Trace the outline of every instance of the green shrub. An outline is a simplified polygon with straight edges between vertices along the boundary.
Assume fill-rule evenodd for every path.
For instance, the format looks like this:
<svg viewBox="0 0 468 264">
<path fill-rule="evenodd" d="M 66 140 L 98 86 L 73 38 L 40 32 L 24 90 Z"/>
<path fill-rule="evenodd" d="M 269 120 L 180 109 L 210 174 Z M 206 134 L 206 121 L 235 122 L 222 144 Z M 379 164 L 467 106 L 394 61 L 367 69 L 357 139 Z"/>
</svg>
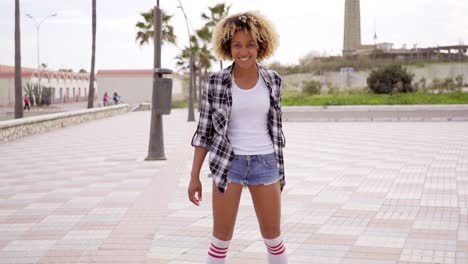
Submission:
<svg viewBox="0 0 468 264">
<path fill-rule="evenodd" d="M 51 103 L 53 93 L 53 89 L 50 87 L 43 87 L 42 92 L 41 99 L 43 100 L 41 101 L 42 105 L 47 105 L 48 107 Z"/>
<path fill-rule="evenodd" d="M 464 77 L 459 75 L 454 79 L 450 77 L 444 78 L 446 79 L 433 78 L 432 85 L 429 85 L 427 90 L 425 91 L 432 93 L 460 93 L 462 90 L 463 78 Z"/>
<path fill-rule="evenodd" d="M 171 108 L 174 109 L 180 108 L 184 108 L 188 107 L 188 103 L 186 99 L 182 99 L 184 100 L 173 100 L 171 103 Z"/>
<path fill-rule="evenodd" d="M 461 88 L 462 87 L 463 87 L 464 78 L 463 75 L 457 75 L 455 78 L 455 80 L 456 86 Z"/>
<path fill-rule="evenodd" d="M 412 85 L 412 81 L 414 77 L 414 74 L 407 71 L 407 69 L 401 65 L 393 64 L 391 65 L 384 66 L 372 71 L 370 75 L 367 80 L 368 87 L 375 93 L 380 94 L 407 93 L 416 91 Z"/>
<path fill-rule="evenodd" d="M 42 105 L 42 86 L 41 88 L 38 84 L 34 84 L 33 88 L 34 100 L 34 105 L 38 106 Z"/>
<path fill-rule="evenodd" d="M 329 85 L 328 87 L 327 94 L 330 95 L 335 95 L 339 94 L 340 91 L 339 88 L 333 85 Z"/>
<path fill-rule="evenodd" d="M 426 91 L 427 87 L 427 81 L 425 77 L 421 77 L 419 81 L 415 81 L 413 85 L 414 85 L 415 90 L 420 91 Z"/>
<path fill-rule="evenodd" d="M 449 77 L 445 78 L 442 85 L 446 92 L 449 92 L 454 90 L 456 86 L 454 81 L 453 78 Z"/>
<path fill-rule="evenodd" d="M 311 81 L 304 81 L 303 83 L 302 92 L 307 95 L 318 94 L 320 94 L 322 85 L 321 84 L 319 81 L 315 81 L 313 80 Z"/>
</svg>

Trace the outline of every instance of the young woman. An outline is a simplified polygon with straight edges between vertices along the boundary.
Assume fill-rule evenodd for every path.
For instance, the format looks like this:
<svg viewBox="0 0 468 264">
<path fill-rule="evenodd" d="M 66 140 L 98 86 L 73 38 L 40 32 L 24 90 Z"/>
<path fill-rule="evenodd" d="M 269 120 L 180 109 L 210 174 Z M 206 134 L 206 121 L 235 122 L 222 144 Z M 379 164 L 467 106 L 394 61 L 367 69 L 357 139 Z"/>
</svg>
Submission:
<svg viewBox="0 0 468 264">
<path fill-rule="evenodd" d="M 113 96 L 113 100 L 115 105 L 119 104 L 120 98 L 120 97 L 117 92 L 114 92 Z"/>
<path fill-rule="evenodd" d="M 26 110 L 26 108 L 29 112 L 30 108 L 30 97 L 26 94 L 24 97 L 24 106 L 23 110 Z"/>
<path fill-rule="evenodd" d="M 109 97 L 107 92 L 105 92 L 103 96 L 103 106 L 107 106 L 109 105 L 108 100 L 109 102 Z"/>
<path fill-rule="evenodd" d="M 229 245 L 232 238 L 242 190 L 245 185 L 249 188 L 261 231 L 268 253 L 268 263 L 273 264 L 287 263 L 286 249 L 281 237 L 280 227 L 281 209 L 281 191 L 285 184 L 282 148 L 285 142 L 282 130 L 281 108 L 280 104 L 282 84 L 281 78 L 276 72 L 266 69 L 257 62 L 272 55 L 278 45 L 278 36 L 271 23 L 262 15 L 252 12 L 245 12 L 226 17 L 215 28 L 213 36 L 216 53 L 221 60 L 233 60 L 233 65 L 210 76 L 202 93 L 200 117 L 197 129 L 192 139 L 192 144 L 195 148 L 190 183 L 188 189 L 189 200 L 198 206 L 202 199 L 202 187 L 199 177 L 200 169 L 209 150 L 209 165 L 213 180 L 212 206 L 213 210 L 213 235 L 206 263 L 225 263 Z"/>
</svg>

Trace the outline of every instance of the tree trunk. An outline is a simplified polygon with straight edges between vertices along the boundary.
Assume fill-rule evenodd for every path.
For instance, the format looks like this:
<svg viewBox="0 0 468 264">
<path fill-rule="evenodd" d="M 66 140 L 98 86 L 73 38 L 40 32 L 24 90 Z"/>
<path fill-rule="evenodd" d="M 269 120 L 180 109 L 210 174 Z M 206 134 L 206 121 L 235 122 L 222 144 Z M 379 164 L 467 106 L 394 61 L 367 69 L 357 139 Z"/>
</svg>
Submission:
<svg viewBox="0 0 468 264">
<path fill-rule="evenodd" d="M 21 60 L 21 46 L 20 23 L 20 4 L 19 0 L 15 0 L 15 118 L 23 118 L 22 85 L 22 78 L 21 71 L 22 73 Z"/>
<path fill-rule="evenodd" d="M 200 65 L 198 73 L 198 82 L 199 80 L 198 89 L 198 110 L 200 113 L 201 109 L 201 97 L 203 81 L 202 74 L 202 70 L 201 65 Z"/>
<path fill-rule="evenodd" d="M 94 106 L 95 86 L 94 88 L 95 74 L 95 61 L 96 39 L 96 0 L 92 0 L 92 52 L 91 61 L 90 82 L 89 86 L 88 103 L 88 108 L 93 108 Z"/>
<path fill-rule="evenodd" d="M 196 102 L 198 97 L 197 95 L 198 91 L 197 86 L 198 69 L 199 65 L 197 66 L 195 62 L 195 58 L 194 61 L 194 66 L 195 72 L 193 74 L 193 81 L 194 97 L 194 101 Z"/>
</svg>

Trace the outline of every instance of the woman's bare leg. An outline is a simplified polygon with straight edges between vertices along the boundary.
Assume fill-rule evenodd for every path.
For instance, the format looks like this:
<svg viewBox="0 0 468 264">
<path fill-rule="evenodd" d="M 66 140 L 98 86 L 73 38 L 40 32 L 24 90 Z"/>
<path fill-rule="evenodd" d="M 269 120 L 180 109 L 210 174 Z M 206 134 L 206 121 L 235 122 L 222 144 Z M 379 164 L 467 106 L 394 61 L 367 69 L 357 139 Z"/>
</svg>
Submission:
<svg viewBox="0 0 468 264">
<path fill-rule="evenodd" d="M 261 233 L 264 238 L 270 239 L 277 238 L 281 234 L 280 230 L 281 212 L 281 196 L 280 183 L 276 181 L 276 183 L 268 185 L 261 185 L 249 186 L 249 188 L 252 198 L 257 217 L 259 224 Z"/>
<path fill-rule="evenodd" d="M 229 187 L 225 193 L 221 193 L 213 182 L 212 206 L 213 208 L 213 235 L 209 249 L 207 258 L 205 264 L 225 264 L 227 258 L 228 250 L 233 233 L 235 224 L 242 191 L 242 185 L 231 183 L 230 182 Z"/>
<path fill-rule="evenodd" d="M 285 245 L 281 237 L 281 197 L 280 182 L 273 183 L 275 184 L 265 185 L 249 186 L 250 191 L 254 205 L 262 236 L 264 239 L 268 253 L 268 264 L 287 264 L 288 262 Z"/>
<path fill-rule="evenodd" d="M 243 186 L 239 184 L 233 183 L 229 183 L 229 186 L 224 194 L 219 191 L 217 187 L 213 181 L 212 208 L 213 206 L 213 236 L 221 240 L 225 240 L 226 241 L 231 240 L 233 233 L 237 215 Z"/>
</svg>

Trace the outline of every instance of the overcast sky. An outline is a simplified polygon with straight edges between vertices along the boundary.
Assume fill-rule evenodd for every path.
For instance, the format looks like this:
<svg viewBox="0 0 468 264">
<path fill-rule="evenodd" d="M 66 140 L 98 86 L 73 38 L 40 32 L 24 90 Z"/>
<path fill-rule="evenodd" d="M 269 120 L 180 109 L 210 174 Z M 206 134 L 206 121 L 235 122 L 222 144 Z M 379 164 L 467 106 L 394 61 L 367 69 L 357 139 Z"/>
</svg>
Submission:
<svg viewBox="0 0 468 264">
<path fill-rule="evenodd" d="M 392 42 L 398 48 L 405 44 L 411 48 L 415 43 L 419 47 L 468 43 L 468 0 L 361 0 L 361 24 L 363 45 L 373 43 L 374 30 L 376 29 L 379 42 Z M 297 63 L 298 59 L 311 52 L 318 52 L 333 55 L 341 54 L 343 40 L 344 0 L 290 0 L 286 1 L 256 0 L 227 0 L 226 3 L 232 4 L 231 13 L 256 9 L 273 21 L 280 35 L 280 46 L 272 60 L 287 64 Z M 40 26 L 40 54 L 41 62 L 47 63 L 50 69 L 71 68 L 76 71 L 83 68 L 89 71 L 90 67 L 91 41 L 91 0 L 21 0 L 22 65 L 26 67 L 36 67 L 36 28 L 32 20 L 24 15 L 30 13 L 39 20 L 57 11 L 58 16 L 47 20 Z M 97 0 L 97 48 L 96 69 L 145 69 L 152 68 L 153 61 L 152 46 L 140 47 L 135 41 L 136 30 L 135 23 L 140 17 L 139 13 L 148 10 L 156 4 L 156 0 Z M 0 0 L 0 64 L 14 65 L 14 0 Z M 178 45 L 182 47 L 187 44 L 188 38 L 183 16 L 178 6 L 178 0 L 160 0 L 161 8 L 174 16 L 172 20 L 178 39 Z M 203 24 L 199 14 L 209 11 L 207 7 L 222 2 L 218 0 L 181 0 L 193 29 L 199 29 Z M 162 66 L 168 68 L 175 68 L 174 57 L 180 52 L 174 45 L 163 45 Z"/>
</svg>

